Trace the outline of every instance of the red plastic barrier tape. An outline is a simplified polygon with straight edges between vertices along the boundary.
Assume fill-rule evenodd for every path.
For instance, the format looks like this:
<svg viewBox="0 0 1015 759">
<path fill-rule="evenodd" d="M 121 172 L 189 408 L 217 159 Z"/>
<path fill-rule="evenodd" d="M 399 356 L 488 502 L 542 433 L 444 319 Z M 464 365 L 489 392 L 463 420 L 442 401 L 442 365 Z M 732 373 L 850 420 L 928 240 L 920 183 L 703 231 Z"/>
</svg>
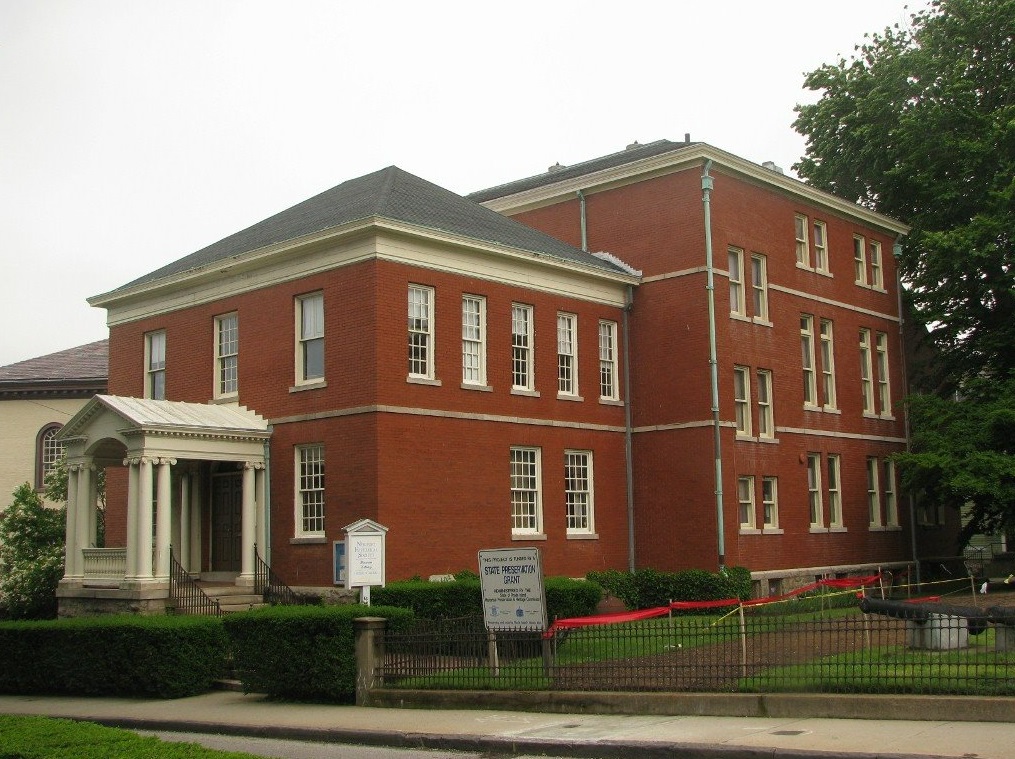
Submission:
<svg viewBox="0 0 1015 759">
<path fill-rule="evenodd" d="M 577 618 L 561 619 L 554 622 L 544 635 L 545 638 L 551 638 L 557 630 L 572 629 L 594 625 L 637 621 L 667 615 L 670 610 L 666 607 L 653 608 L 627 612 L 621 612 Z"/>
</svg>

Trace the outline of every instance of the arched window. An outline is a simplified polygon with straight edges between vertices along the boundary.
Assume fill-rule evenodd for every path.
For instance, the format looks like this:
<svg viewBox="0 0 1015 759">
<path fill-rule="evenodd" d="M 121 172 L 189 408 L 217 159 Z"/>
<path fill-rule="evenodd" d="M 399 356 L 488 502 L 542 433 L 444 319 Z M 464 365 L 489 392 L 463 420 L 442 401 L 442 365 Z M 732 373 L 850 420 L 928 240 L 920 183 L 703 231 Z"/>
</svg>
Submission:
<svg viewBox="0 0 1015 759">
<path fill-rule="evenodd" d="M 36 461 L 35 484 L 36 489 L 42 491 L 45 487 L 45 478 L 64 455 L 64 447 L 55 437 L 63 426 L 57 423 L 51 423 L 42 428 L 37 436 L 36 451 Z"/>
</svg>

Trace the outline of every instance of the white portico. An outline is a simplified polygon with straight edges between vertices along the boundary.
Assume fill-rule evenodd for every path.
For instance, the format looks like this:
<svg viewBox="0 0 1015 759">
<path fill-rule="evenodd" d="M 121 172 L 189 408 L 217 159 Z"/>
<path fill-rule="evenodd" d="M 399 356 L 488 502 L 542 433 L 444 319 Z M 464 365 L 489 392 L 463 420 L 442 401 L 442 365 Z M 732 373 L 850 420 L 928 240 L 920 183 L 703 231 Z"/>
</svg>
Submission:
<svg viewBox="0 0 1015 759">
<path fill-rule="evenodd" d="M 265 546 L 267 533 L 266 446 L 272 432 L 264 419 L 243 407 L 179 402 L 97 395 L 68 422 L 58 435 L 66 447 L 68 468 L 67 542 L 65 574 L 58 590 L 61 615 L 111 610 L 159 611 L 169 594 L 171 556 L 193 577 L 204 575 L 233 579 L 238 586 L 254 585 L 255 545 Z M 107 472 L 106 546 L 97 548 L 96 485 L 99 469 Z"/>
</svg>

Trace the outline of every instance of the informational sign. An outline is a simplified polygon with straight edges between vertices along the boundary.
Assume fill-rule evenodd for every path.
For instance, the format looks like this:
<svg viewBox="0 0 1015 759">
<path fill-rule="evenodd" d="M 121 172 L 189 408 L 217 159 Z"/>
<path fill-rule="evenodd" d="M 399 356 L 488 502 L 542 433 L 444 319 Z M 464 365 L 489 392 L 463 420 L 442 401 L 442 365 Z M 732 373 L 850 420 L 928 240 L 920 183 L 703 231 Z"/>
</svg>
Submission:
<svg viewBox="0 0 1015 759">
<path fill-rule="evenodd" d="M 384 535 L 380 535 L 356 533 L 349 533 L 347 537 L 348 551 L 348 587 L 375 586 L 384 586 L 385 580 Z"/>
<path fill-rule="evenodd" d="M 509 630 L 545 631 L 547 626 L 546 606 L 540 553 L 538 548 L 483 549 L 479 551 L 479 572 L 481 580 L 485 624 L 488 631 Z"/>
<path fill-rule="evenodd" d="M 346 543 L 344 539 L 340 541 L 333 541 L 334 585 L 345 585 L 347 575 L 346 568 Z"/>
</svg>

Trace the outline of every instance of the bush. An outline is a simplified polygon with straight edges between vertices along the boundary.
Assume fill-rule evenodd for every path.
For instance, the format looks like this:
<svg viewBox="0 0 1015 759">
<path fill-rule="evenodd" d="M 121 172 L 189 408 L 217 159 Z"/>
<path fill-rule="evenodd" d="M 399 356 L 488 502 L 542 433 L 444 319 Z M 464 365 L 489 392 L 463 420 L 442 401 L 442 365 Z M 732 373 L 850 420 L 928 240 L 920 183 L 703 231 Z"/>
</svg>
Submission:
<svg viewBox="0 0 1015 759">
<path fill-rule="evenodd" d="M 351 703 L 355 699 L 356 671 L 354 619 L 365 616 L 386 617 L 392 629 L 401 629 L 413 618 L 407 610 L 380 606 L 347 605 L 343 606 L 274 606 L 226 616 L 223 620 L 232 646 L 235 669 L 243 684 L 245 692 L 258 692 L 289 699 Z"/>
<path fill-rule="evenodd" d="M 627 608 L 632 610 L 665 606 L 671 601 L 706 601 L 733 598 L 748 599 L 751 592 L 750 572 L 742 567 L 724 567 L 719 573 L 713 573 L 698 569 L 685 570 L 673 573 L 663 572 L 649 568 L 641 569 L 628 573 L 615 570 L 589 573 L 588 578 L 600 584 L 612 595 L 622 600 Z"/>
<path fill-rule="evenodd" d="M 13 619 L 52 619 L 57 613 L 56 589 L 64 571 L 64 545 L 66 512 L 64 508 L 47 508 L 28 482 L 14 490 L 12 504 L 0 514 L 0 604 L 6 617 Z"/>
<path fill-rule="evenodd" d="M 123 615 L 63 620 L 0 623 L 0 692 L 12 694 L 37 694 L 175 698 L 207 692 L 224 671 L 227 654 L 227 639 L 220 619 L 213 617 L 191 617 Z"/>
</svg>

